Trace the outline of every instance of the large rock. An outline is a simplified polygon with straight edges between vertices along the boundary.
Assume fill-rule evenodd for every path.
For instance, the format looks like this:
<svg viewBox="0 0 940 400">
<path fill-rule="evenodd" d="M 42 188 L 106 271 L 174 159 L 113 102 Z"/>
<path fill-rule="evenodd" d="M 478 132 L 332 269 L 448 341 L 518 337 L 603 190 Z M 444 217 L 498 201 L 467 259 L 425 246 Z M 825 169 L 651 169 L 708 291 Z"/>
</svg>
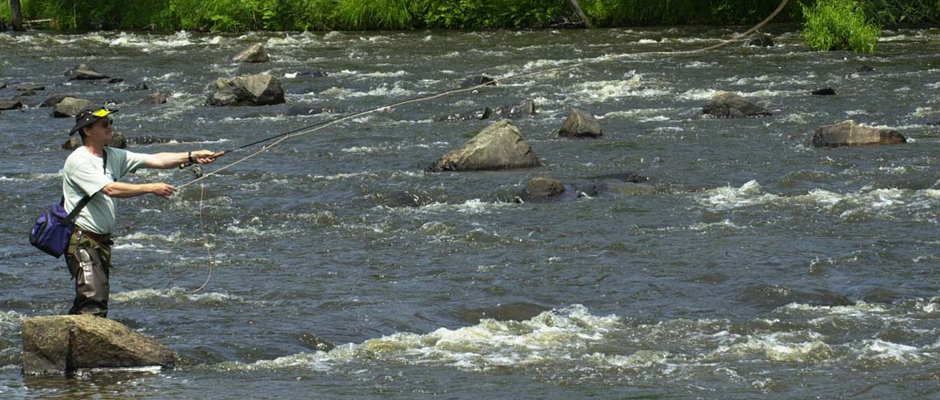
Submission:
<svg viewBox="0 0 940 400">
<path fill-rule="evenodd" d="M 56 118 L 65 118 L 69 117 L 74 118 L 78 113 L 87 108 L 92 108 L 96 106 L 96 104 L 89 100 L 71 97 L 66 97 L 56 104 L 52 116 Z"/>
<path fill-rule="evenodd" d="M 107 146 L 124 149 L 128 147 L 128 139 L 118 132 L 114 132 L 112 135 L 112 139 Z M 83 142 L 79 134 L 74 134 L 66 141 L 60 147 L 65 150 L 73 150 L 83 145 Z"/>
<path fill-rule="evenodd" d="M 65 73 L 65 76 L 69 76 L 69 80 L 91 80 L 108 79 L 109 76 L 100 73 L 96 71 L 87 65 L 83 63 L 76 68 L 69 70 Z"/>
<path fill-rule="evenodd" d="M 707 102 L 703 109 L 703 114 L 710 115 L 720 118 L 733 118 L 759 116 L 770 116 L 772 113 L 754 104 L 749 102 L 742 97 L 732 93 L 722 93 L 715 96 Z"/>
<path fill-rule="evenodd" d="M 851 120 L 847 120 L 837 124 L 820 127 L 815 133 L 812 142 L 815 147 L 833 147 L 859 145 L 884 144 L 906 143 L 906 138 L 895 130 L 887 129 L 881 129 L 862 126 Z"/>
<path fill-rule="evenodd" d="M 58 95 L 53 95 L 46 98 L 38 107 L 53 107 L 60 103 L 63 100 L 68 97 L 75 97 L 75 94 L 56 94 Z"/>
<path fill-rule="evenodd" d="M 241 52 L 232 58 L 232 62 L 255 63 L 262 63 L 270 61 L 268 55 L 262 43 L 256 43 Z"/>
<path fill-rule="evenodd" d="M 0 111 L 6 110 L 21 109 L 24 107 L 23 103 L 16 99 L 7 101 L 3 100 L 0 100 Z"/>
<path fill-rule="evenodd" d="M 837 95 L 834 89 L 830 87 L 826 87 L 821 89 L 815 90 L 811 92 L 812 95 L 827 96 Z"/>
<path fill-rule="evenodd" d="M 571 109 L 571 113 L 565 121 L 563 127 L 558 131 L 559 136 L 570 137 L 581 137 L 594 138 L 602 136 L 602 130 L 599 122 L 591 114 L 579 109 Z"/>
<path fill-rule="evenodd" d="M 229 79 L 221 78 L 215 82 L 216 91 L 208 100 L 208 105 L 219 106 L 253 106 L 285 103 L 284 91 L 279 81 L 274 77 L 267 75 L 248 75 Z"/>
<path fill-rule="evenodd" d="M 448 152 L 430 166 L 429 171 L 457 171 L 490 170 L 537 167 L 540 163 L 529 144 L 523 138 L 518 128 L 514 126 L 510 120 L 505 119 L 492 124 L 484 129 L 459 149 Z"/>
<path fill-rule="evenodd" d="M 70 315 L 68 316 L 49 316 L 28 318 L 23 321 L 22 333 L 23 341 L 23 373 L 30 374 L 71 371 L 81 368 L 111 368 L 157 366 L 171 368 L 175 366 L 175 356 L 169 349 L 152 339 L 137 333 L 115 321 L 94 316 L 82 315 Z"/>
</svg>

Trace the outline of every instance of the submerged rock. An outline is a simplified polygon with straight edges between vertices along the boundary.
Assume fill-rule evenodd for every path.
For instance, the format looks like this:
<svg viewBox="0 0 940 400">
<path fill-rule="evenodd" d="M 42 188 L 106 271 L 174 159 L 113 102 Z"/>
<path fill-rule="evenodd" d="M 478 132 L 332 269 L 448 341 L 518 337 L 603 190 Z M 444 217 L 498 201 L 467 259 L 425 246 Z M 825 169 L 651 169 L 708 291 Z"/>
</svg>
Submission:
<svg viewBox="0 0 940 400">
<path fill-rule="evenodd" d="M 141 82 L 141 83 L 136 84 L 126 89 L 126 91 L 139 91 L 148 90 L 150 89 L 149 85 L 145 82 Z"/>
<path fill-rule="evenodd" d="M 297 72 L 296 77 L 300 78 L 304 77 L 317 78 L 329 76 L 324 71 L 317 69 L 311 69 L 313 70 L 308 70 Z"/>
<path fill-rule="evenodd" d="M 549 177 L 536 177 L 527 182 L 526 187 L 513 200 L 518 203 L 535 202 L 549 202 L 568 201 L 588 197 L 594 197 L 610 192 L 630 192 L 623 183 L 643 183 L 648 182 L 650 178 L 630 172 L 623 172 L 587 177 L 580 180 L 568 183 Z"/>
<path fill-rule="evenodd" d="M 483 85 L 490 85 L 495 86 L 496 84 L 494 80 L 486 76 L 481 75 L 477 76 L 470 77 L 461 82 L 459 88 L 468 88 Z"/>
<path fill-rule="evenodd" d="M 69 77 L 69 80 L 91 80 L 108 79 L 109 76 L 100 73 L 96 71 L 87 65 L 83 63 L 76 68 L 68 71 L 64 75 Z"/>
<path fill-rule="evenodd" d="M 232 62 L 255 63 L 263 63 L 269 61 L 268 55 L 262 43 L 255 43 L 232 58 Z"/>
<path fill-rule="evenodd" d="M 834 89 L 830 87 L 826 87 L 828 88 L 824 88 L 812 91 L 811 94 L 814 95 L 827 96 L 836 95 L 836 93 Z"/>
<path fill-rule="evenodd" d="M 167 102 L 167 95 L 161 92 L 155 92 L 150 95 L 146 98 L 142 99 L 137 105 L 156 105 L 163 104 Z"/>
<path fill-rule="evenodd" d="M 812 142 L 815 147 L 832 147 L 862 145 L 906 143 L 906 138 L 895 130 L 874 128 L 859 125 L 854 120 L 847 120 L 840 123 L 821 127 L 815 133 L 813 137 Z"/>
<path fill-rule="evenodd" d="M 34 92 L 31 94 L 35 94 L 35 91 L 40 91 L 45 90 L 45 86 L 41 84 L 31 83 L 23 83 L 15 85 L 15 91 L 30 92 Z"/>
<path fill-rule="evenodd" d="M 703 114 L 710 115 L 720 118 L 734 118 L 758 116 L 770 116 L 772 113 L 746 100 L 742 97 L 736 94 L 730 93 L 722 93 L 715 96 L 707 102 L 703 109 Z"/>
<path fill-rule="evenodd" d="M 254 106 L 280 104 L 285 102 L 284 91 L 280 83 L 275 77 L 268 75 L 248 75 L 227 79 L 222 77 L 214 83 L 216 91 L 209 97 L 207 104 L 215 106 Z"/>
<path fill-rule="evenodd" d="M 529 144 L 525 141 L 518 128 L 514 126 L 510 120 L 504 119 L 490 125 L 466 143 L 459 149 L 448 152 L 430 166 L 428 171 L 458 171 L 491 170 L 538 167 L 540 163 Z"/>
<path fill-rule="evenodd" d="M 324 108 L 319 106 L 313 106 L 305 104 L 295 104 L 290 107 L 285 111 L 284 115 L 288 116 L 292 116 L 315 115 L 320 114 L 324 112 Z"/>
<path fill-rule="evenodd" d="M 91 108 L 96 106 L 96 104 L 89 100 L 71 97 L 65 97 L 54 106 L 54 110 L 52 116 L 55 118 L 65 118 L 70 117 L 74 118 L 77 114 L 86 108 Z"/>
<path fill-rule="evenodd" d="M 855 70 L 856 73 L 863 73 L 872 72 L 876 70 L 872 67 L 867 65 L 862 65 Z"/>
<path fill-rule="evenodd" d="M 22 326 L 23 348 L 22 357 L 24 374 L 59 373 L 84 368 L 111 368 L 157 366 L 172 369 L 175 365 L 175 355 L 166 347 L 150 338 L 137 333 L 122 324 L 109 319 L 85 315 L 26 317 Z"/>
<path fill-rule="evenodd" d="M 462 310 L 457 313 L 457 317 L 462 321 L 477 324 L 483 319 L 493 319 L 499 321 L 524 321 L 529 320 L 542 313 L 552 309 L 536 304 L 521 302 L 515 302 L 506 304 L 499 304 L 494 307 Z"/>
<path fill-rule="evenodd" d="M 1 81 L 0 82 L 0 89 L 4 89 L 7 85 L 5 82 Z"/>
<path fill-rule="evenodd" d="M 507 105 L 493 108 L 489 107 L 455 114 L 433 117 L 433 121 L 464 121 L 494 119 L 521 119 L 530 117 L 536 115 L 536 109 L 534 100 L 528 99 L 517 104 Z"/>
<path fill-rule="evenodd" d="M 593 115 L 582 110 L 572 108 L 570 114 L 565 121 L 563 127 L 559 130 L 558 135 L 565 137 L 592 138 L 596 138 L 602 136 L 602 130 L 599 122 L 595 119 Z"/>
<path fill-rule="evenodd" d="M 747 43 L 748 46 L 761 47 L 772 47 L 775 45 L 773 40 L 771 36 L 767 35 L 762 35 L 752 39 Z"/>
</svg>

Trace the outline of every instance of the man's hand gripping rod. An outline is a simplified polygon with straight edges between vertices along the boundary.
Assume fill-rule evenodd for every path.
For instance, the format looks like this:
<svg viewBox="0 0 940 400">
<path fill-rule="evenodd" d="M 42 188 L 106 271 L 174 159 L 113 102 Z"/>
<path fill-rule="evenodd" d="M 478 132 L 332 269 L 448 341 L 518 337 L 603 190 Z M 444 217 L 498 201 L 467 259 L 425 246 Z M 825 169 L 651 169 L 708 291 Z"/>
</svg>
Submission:
<svg viewBox="0 0 940 400">
<path fill-rule="evenodd" d="M 222 151 L 216 152 L 209 156 L 209 158 L 213 159 L 213 160 L 217 158 L 225 155 L 229 151 Z M 179 169 L 184 169 L 192 165 L 196 164 L 195 162 L 191 162 L 187 161 L 179 166 Z"/>
</svg>

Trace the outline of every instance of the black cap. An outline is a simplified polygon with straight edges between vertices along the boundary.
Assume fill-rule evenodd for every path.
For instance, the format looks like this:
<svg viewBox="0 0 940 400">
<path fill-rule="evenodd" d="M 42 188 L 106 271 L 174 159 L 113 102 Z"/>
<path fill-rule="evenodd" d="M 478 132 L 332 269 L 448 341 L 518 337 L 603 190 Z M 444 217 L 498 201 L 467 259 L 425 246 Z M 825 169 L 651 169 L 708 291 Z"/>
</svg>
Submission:
<svg viewBox="0 0 940 400">
<path fill-rule="evenodd" d="M 111 114 L 118 112 L 118 109 L 111 110 L 102 107 L 95 109 L 93 108 L 81 110 L 76 117 L 76 124 L 69 132 L 70 136 L 82 129 L 93 124 L 99 120 L 107 117 Z"/>
</svg>

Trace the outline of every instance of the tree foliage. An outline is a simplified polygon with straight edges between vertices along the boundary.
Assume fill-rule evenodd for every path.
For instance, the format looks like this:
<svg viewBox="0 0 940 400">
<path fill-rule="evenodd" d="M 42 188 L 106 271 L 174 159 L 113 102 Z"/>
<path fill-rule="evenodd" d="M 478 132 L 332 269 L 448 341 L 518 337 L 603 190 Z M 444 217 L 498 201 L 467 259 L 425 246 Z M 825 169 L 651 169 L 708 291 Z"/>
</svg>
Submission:
<svg viewBox="0 0 940 400">
<path fill-rule="evenodd" d="M 805 21 L 802 36 L 807 45 L 813 49 L 826 51 L 831 50 L 851 50 L 861 53 L 873 53 L 877 44 L 877 40 L 881 33 L 881 28 L 868 20 L 860 4 L 853 0 L 821 0 L 812 6 L 804 6 Z"/>
</svg>

